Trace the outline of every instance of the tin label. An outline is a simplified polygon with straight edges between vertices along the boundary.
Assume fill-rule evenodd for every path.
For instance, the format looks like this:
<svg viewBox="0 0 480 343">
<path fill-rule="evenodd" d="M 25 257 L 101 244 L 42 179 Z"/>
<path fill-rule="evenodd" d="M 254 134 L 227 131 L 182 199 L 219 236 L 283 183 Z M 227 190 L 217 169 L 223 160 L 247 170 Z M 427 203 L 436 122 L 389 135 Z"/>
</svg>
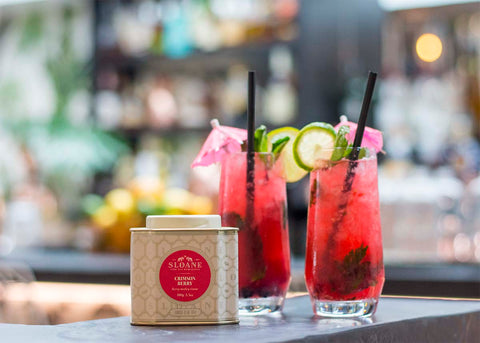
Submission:
<svg viewBox="0 0 480 343">
<path fill-rule="evenodd" d="M 211 272 L 208 263 L 203 256 L 192 250 L 180 250 L 171 254 L 165 259 L 160 268 L 159 275 L 159 280 L 162 288 L 168 296 L 175 300 L 185 302 L 192 301 L 199 298 L 205 293 L 209 286 L 211 277 Z"/>
</svg>

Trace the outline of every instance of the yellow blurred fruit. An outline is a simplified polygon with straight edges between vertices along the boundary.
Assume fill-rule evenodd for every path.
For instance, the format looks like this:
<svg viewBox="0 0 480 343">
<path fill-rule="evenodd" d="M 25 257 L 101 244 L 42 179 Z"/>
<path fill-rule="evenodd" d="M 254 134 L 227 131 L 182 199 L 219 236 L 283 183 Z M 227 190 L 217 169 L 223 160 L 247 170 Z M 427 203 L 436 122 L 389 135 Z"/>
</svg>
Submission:
<svg viewBox="0 0 480 343">
<path fill-rule="evenodd" d="M 117 212 L 110 206 L 108 205 L 102 205 L 92 216 L 92 220 L 94 224 L 101 228 L 106 228 L 111 226 L 115 224 L 118 218 Z"/>
<path fill-rule="evenodd" d="M 193 196 L 191 193 L 184 189 L 178 188 L 170 188 L 165 191 L 163 201 L 163 205 L 166 207 L 169 214 L 177 212 L 179 215 L 182 212 L 187 213 L 189 212 L 190 206 Z"/>
<path fill-rule="evenodd" d="M 167 215 L 181 215 L 188 214 L 188 211 L 177 209 L 170 208 L 172 209 L 167 209 L 164 214 Z"/>
<path fill-rule="evenodd" d="M 158 203 L 163 199 L 165 189 L 164 184 L 159 178 L 153 177 L 139 177 L 134 179 L 128 184 L 128 188 L 137 200 L 142 200 L 147 201 L 150 203 Z"/>
<path fill-rule="evenodd" d="M 139 227 L 145 227 L 145 221 L 143 217 L 139 214 L 134 214 L 124 220 L 119 221 L 114 225 L 109 227 L 102 232 L 103 236 L 102 243 L 101 245 L 103 249 L 110 252 L 123 253 L 128 253 L 130 249 L 130 228 Z"/>
<path fill-rule="evenodd" d="M 119 189 L 115 189 L 109 192 L 105 197 L 105 201 L 107 205 L 111 206 L 118 214 L 123 215 L 127 215 L 133 213 L 135 210 L 135 200 L 131 192 L 125 189 Z"/>
<path fill-rule="evenodd" d="M 209 197 L 202 196 L 193 196 L 191 201 L 190 206 L 189 212 L 194 215 L 198 215 L 211 214 L 213 209 L 213 204 Z"/>
</svg>

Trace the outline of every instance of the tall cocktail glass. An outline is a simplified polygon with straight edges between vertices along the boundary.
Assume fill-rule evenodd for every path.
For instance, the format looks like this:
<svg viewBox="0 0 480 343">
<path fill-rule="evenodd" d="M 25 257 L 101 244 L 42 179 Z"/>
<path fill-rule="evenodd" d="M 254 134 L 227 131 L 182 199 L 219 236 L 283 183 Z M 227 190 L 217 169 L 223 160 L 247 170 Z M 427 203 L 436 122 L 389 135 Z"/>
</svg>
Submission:
<svg viewBox="0 0 480 343">
<path fill-rule="evenodd" d="M 319 160 L 310 177 L 310 200 L 308 213 L 305 276 L 307 287 L 313 306 L 313 310 L 316 315 L 330 317 L 367 317 L 372 315 L 375 311 L 384 282 L 384 274 L 382 240 L 379 207 L 376 153 L 371 150 L 365 150 L 367 155 L 356 161 L 345 159 L 339 161 Z"/>
<path fill-rule="evenodd" d="M 227 156 L 222 163 L 222 167 L 219 197 L 219 208 L 223 226 L 239 227 L 239 306 L 240 314 L 263 314 L 281 311 L 290 281 L 290 255 L 286 198 L 286 186 L 281 163 L 275 163 L 273 155 L 269 153 L 255 153 L 254 182 L 250 192 L 251 197 L 248 201 L 246 170 L 246 153 L 235 153 Z"/>
</svg>

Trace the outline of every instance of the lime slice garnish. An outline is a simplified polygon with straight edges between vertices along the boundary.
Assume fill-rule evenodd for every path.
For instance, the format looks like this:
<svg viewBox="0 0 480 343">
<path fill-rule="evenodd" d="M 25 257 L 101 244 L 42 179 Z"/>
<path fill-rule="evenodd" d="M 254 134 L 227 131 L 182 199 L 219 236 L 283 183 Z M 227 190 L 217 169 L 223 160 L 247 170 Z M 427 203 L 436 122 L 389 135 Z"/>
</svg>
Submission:
<svg viewBox="0 0 480 343">
<path fill-rule="evenodd" d="M 307 125 L 300 130 L 293 144 L 293 153 L 295 160 L 299 167 L 300 167 L 307 171 L 311 171 L 314 168 L 316 160 L 321 159 L 329 160 L 332 155 L 336 137 L 335 129 L 329 124 L 321 122 L 314 122 Z"/>
<path fill-rule="evenodd" d="M 298 129 L 291 127 L 283 127 L 272 131 L 268 133 L 267 138 L 268 138 L 269 150 L 270 152 L 272 143 L 273 142 L 285 137 L 290 137 L 290 139 L 281 151 L 279 159 L 283 164 L 285 176 L 287 182 L 294 182 L 298 181 L 308 173 L 306 171 L 299 167 L 295 161 L 293 154 L 293 143 L 295 139 L 300 131 Z"/>
</svg>

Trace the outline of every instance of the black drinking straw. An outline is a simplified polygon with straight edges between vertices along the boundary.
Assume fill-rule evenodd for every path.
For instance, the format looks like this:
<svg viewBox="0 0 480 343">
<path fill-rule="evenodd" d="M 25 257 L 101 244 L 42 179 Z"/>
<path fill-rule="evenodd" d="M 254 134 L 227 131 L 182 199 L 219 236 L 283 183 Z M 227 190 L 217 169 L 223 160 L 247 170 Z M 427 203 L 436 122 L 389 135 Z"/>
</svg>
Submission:
<svg viewBox="0 0 480 343">
<path fill-rule="evenodd" d="M 253 221 L 254 208 L 253 204 L 255 187 L 254 180 L 255 156 L 254 147 L 255 113 L 255 71 L 248 71 L 248 94 L 247 117 L 247 159 L 246 180 L 247 196 L 246 220 L 248 224 Z"/>
<path fill-rule="evenodd" d="M 375 85 L 377 74 L 373 72 L 369 71 L 369 74 L 366 88 L 363 100 L 360 116 L 357 124 L 357 128 L 354 140 L 352 151 L 349 157 L 350 161 L 349 166 L 347 171 L 347 175 L 343 187 L 343 192 L 346 193 L 350 191 L 352 186 L 355 175 L 355 170 L 360 149 L 365 127 L 369 109 Z M 345 204 L 346 207 L 346 201 Z"/>
<path fill-rule="evenodd" d="M 348 201 L 348 194 L 351 190 L 355 176 L 355 170 L 358 164 L 357 161 L 366 123 L 368 113 L 373 93 L 377 75 L 378 74 L 370 71 L 369 73 L 368 80 L 364 96 L 360 115 L 354 140 L 352 152 L 349 157 L 349 163 L 346 178 L 345 178 L 342 190 L 343 195 L 340 205 L 339 203 L 337 214 L 333 222 L 332 229 L 332 233 L 329 237 L 328 247 L 332 248 L 335 240 L 334 239 L 339 226 L 343 219 L 346 213 L 346 209 Z"/>
<path fill-rule="evenodd" d="M 265 276 L 266 267 L 263 257 L 263 242 L 254 223 L 255 174 L 255 159 L 254 142 L 255 120 L 255 71 L 249 71 L 248 76 L 248 94 L 247 117 L 247 143 L 246 194 L 246 212 L 245 225 L 241 228 L 246 236 L 247 242 L 238 248 L 246 252 L 246 262 L 253 271 L 251 284 L 239 290 L 240 297 L 250 297 L 256 288 L 254 285 Z"/>
<path fill-rule="evenodd" d="M 369 109 L 374 90 L 377 75 L 378 74 L 369 70 L 369 74 L 366 88 L 364 96 L 360 115 L 354 140 L 352 152 L 350 156 L 350 160 L 356 160 L 358 157 L 359 149 L 358 149 L 361 145 Z"/>
</svg>

